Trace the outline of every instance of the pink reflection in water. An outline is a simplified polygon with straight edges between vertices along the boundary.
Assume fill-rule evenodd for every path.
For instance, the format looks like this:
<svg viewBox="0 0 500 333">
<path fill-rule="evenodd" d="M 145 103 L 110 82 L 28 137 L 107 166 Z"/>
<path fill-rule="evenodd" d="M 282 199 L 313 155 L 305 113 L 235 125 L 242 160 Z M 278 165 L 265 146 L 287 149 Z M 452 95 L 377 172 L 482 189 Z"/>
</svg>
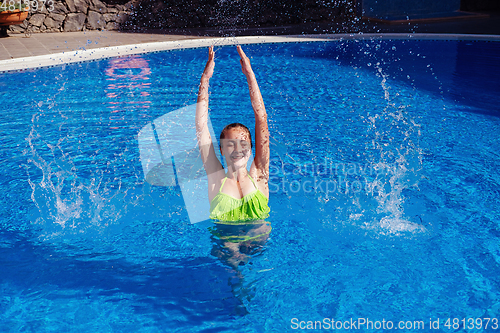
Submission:
<svg viewBox="0 0 500 333">
<path fill-rule="evenodd" d="M 134 80 L 146 80 L 149 78 L 145 75 L 149 75 L 151 72 L 148 63 L 145 59 L 140 56 L 134 56 L 130 57 L 110 59 L 110 67 L 107 68 L 105 72 L 108 77 L 107 80 L 125 79 Z M 134 69 L 140 70 L 140 74 L 135 74 L 137 71 L 132 70 Z"/>
<path fill-rule="evenodd" d="M 131 56 L 133 57 L 117 58 L 109 60 L 109 66 L 105 70 L 106 80 L 111 81 L 104 90 L 108 99 L 108 107 L 113 115 L 110 118 L 110 123 L 125 120 L 124 115 L 121 117 L 117 117 L 117 113 L 133 110 L 147 109 L 152 102 L 144 98 L 151 95 L 147 90 L 151 85 L 148 75 L 152 73 L 149 67 L 148 61 L 140 56 Z M 111 129 L 119 129 L 120 126 L 112 126 Z"/>
</svg>

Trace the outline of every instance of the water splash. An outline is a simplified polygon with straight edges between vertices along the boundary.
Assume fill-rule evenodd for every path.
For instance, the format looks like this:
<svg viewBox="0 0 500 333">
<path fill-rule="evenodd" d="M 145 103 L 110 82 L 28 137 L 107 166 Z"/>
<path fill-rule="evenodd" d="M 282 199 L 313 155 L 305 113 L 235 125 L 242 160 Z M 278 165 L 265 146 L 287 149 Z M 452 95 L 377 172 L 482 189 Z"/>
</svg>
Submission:
<svg viewBox="0 0 500 333">
<path fill-rule="evenodd" d="M 27 147 L 24 151 L 28 163 L 25 167 L 28 177 L 28 182 L 32 190 L 31 198 L 38 210 L 38 217 L 34 223 L 42 227 L 44 236 L 49 238 L 58 234 L 76 234 L 91 230 L 98 232 L 119 220 L 127 209 L 123 204 L 128 190 L 122 188 L 121 180 L 117 178 L 118 184 L 117 188 L 108 187 L 110 181 L 104 181 L 104 171 L 94 172 L 89 179 L 84 179 L 77 174 L 77 169 L 68 153 L 64 152 L 62 145 L 66 138 L 59 138 L 56 143 L 46 143 L 36 129 L 36 123 L 39 115 L 34 115 L 32 119 L 32 128 L 26 140 Z"/>
<path fill-rule="evenodd" d="M 372 160 L 377 169 L 386 171 L 378 174 L 376 178 L 372 183 L 376 200 L 378 204 L 377 211 L 378 222 L 374 224 L 389 233 L 414 232 L 426 232 L 425 227 L 418 223 L 412 222 L 405 216 L 403 206 L 405 199 L 403 191 L 413 188 L 418 189 L 418 182 L 420 178 L 420 171 L 422 164 L 422 150 L 419 146 L 419 139 L 421 134 L 420 127 L 409 115 L 407 111 L 408 105 L 398 105 L 397 93 L 391 95 L 390 91 L 391 87 L 387 83 L 388 76 L 383 71 L 378 62 L 375 66 L 378 74 L 381 78 L 381 86 L 384 92 L 384 98 L 387 104 L 382 112 L 368 117 L 370 130 L 373 134 L 372 142 L 367 144 L 367 151 L 373 151 Z"/>
</svg>

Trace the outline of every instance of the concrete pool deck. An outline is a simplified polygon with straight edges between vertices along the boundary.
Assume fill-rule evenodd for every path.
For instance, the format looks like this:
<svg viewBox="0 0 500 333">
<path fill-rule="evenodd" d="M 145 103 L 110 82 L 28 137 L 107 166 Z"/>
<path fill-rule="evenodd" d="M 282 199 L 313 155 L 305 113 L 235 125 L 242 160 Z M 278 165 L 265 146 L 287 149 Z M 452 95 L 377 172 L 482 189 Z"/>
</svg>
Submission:
<svg viewBox="0 0 500 333">
<path fill-rule="evenodd" d="M 81 32 L 45 33 L 34 34 L 29 38 L 25 37 L 24 34 L 13 34 L 5 38 L 0 38 L 0 60 L 4 60 L 61 53 L 66 52 L 82 50 L 87 50 L 125 45 L 184 40 L 206 38 L 202 36 L 153 34 L 133 33 L 126 33 L 115 31 L 83 31 Z"/>
</svg>

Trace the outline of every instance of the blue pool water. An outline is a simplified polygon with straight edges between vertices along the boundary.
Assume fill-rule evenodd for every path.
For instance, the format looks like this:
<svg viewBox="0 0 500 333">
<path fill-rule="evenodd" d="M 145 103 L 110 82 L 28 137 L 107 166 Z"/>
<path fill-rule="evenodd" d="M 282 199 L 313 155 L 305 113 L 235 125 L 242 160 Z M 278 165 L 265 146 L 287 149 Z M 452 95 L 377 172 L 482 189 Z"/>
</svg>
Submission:
<svg viewBox="0 0 500 333">
<path fill-rule="evenodd" d="M 192 225 L 179 187 L 153 186 L 144 181 L 137 138 L 140 129 L 159 117 L 196 102 L 197 86 L 206 61 L 207 49 L 180 50 L 14 73 L 0 74 L 1 175 L 0 218 L 0 331 L 16 332 L 278 332 L 293 331 L 303 321 L 356 320 L 363 318 L 378 322 L 423 321 L 427 332 L 431 321 L 441 319 L 438 332 L 496 332 L 493 320 L 487 328 L 476 323 L 470 328 L 444 326 L 448 318 L 500 318 L 500 145 L 498 139 L 500 132 L 500 44 L 496 42 L 375 40 L 289 44 L 246 45 L 268 110 L 271 137 L 270 218 L 273 230 L 263 249 L 236 270 L 213 253 L 216 246 L 209 221 Z M 240 121 L 253 129 L 253 115 L 235 47 L 216 47 L 216 68 L 211 84 L 210 117 L 216 134 L 229 122 Z M 368 327 L 359 327 L 358 331 L 377 331 Z"/>
</svg>

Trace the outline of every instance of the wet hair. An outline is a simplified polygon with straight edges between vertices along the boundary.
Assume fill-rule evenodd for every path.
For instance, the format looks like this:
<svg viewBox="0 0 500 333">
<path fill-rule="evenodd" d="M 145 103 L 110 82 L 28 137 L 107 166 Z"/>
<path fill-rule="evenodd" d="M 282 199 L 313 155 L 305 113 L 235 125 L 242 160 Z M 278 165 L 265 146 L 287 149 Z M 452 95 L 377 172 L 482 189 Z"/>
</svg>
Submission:
<svg viewBox="0 0 500 333">
<path fill-rule="evenodd" d="M 222 145 L 222 140 L 225 139 L 225 133 L 230 130 L 234 128 L 239 128 L 247 132 L 250 142 L 250 147 L 253 148 L 251 134 L 250 130 L 244 125 L 240 123 L 233 123 L 226 126 L 225 126 L 220 135 L 220 142 L 219 146 L 221 149 Z"/>
</svg>

